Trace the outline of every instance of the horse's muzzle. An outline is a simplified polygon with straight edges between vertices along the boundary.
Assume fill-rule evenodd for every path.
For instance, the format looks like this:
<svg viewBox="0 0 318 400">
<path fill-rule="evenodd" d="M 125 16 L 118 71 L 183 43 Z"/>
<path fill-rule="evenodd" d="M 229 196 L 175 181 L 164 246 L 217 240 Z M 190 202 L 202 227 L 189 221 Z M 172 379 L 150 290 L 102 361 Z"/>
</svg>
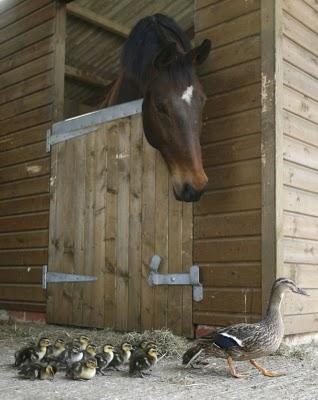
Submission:
<svg viewBox="0 0 318 400">
<path fill-rule="evenodd" d="M 180 201 L 189 202 L 196 202 L 200 200 L 200 198 L 204 191 L 204 189 L 200 190 L 195 189 L 192 185 L 191 185 L 187 183 L 183 185 L 183 187 L 181 192 L 179 195 L 174 189 L 174 193 L 176 200 Z"/>
</svg>

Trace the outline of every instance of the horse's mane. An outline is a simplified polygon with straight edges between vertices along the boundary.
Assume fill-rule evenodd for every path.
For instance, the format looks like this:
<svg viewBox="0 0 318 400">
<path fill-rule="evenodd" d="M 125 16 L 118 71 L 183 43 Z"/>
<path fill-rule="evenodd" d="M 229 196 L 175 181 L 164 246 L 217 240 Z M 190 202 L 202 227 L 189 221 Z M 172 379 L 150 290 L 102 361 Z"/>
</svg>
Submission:
<svg viewBox="0 0 318 400">
<path fill-rule="evenodd" d="M 189 39 L 185 32 L 179 27 L 173 19 L 161 14 L 154 14 L 156 15 L 146 17 L 140 20 L 132 30 L 123 48 L 121 56 L 121 66 L 126 75 L 135 80 L 141 83 L 147 82 L 149 76 L 149 72 L 154 60 L 161 50 L 167 46 L 170 42 L 175 42 L 180 50 L 185 53 L 191 49 L 191 44 Z M 171 75 L 178 75 L 175 70 L 180 70 L 184 65 L 184 59 L 180 57 L 170 68 Z"/>
</svg>

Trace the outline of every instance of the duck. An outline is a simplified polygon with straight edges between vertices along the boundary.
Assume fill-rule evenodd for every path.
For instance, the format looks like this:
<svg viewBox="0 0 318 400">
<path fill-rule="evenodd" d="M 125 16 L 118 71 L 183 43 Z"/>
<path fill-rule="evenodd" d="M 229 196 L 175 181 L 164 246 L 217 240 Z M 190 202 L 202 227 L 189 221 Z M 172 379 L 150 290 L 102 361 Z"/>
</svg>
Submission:
<svg viewBox="0 0 318 400">
<path fill-rule="evenodd" d="M 144 349 L 143 350 L 150 346 L 154 348 L 157 348 L 157 344 L 153 341 L 141 340 L 138 344 L 138 346 L 136 346 L 140 349 Z"/>
<path fill-rule="evenodd" d="M 114 354 L 114 349 L 113 345 L 109 344 L 105 344 L 103 347 L 102 352 L 98 353 L 95 357 L 97 361 L 97 373 L 104 375 L 105 370 L 111 362 L 113 360 Z"/>
<path fill-rule="evenodd" d="M 81 351 L 85 351 L 87 347 L 90 342 L 90 340 L 88 336 L 84 335 L 80 335 L 78 339 L 77 339 L 79 343 Z"/>
<path fill-rule="evenodd" d="M 39 340 L 37 345 L 24 346 L 15 353 L 15 361 L 14 366 L 17 367 L 21 367 L 22 365 L 30 363 L 35 361 L 39 361 L 43 359 L 46 354 L 47 348 L 50 344 L 50 340 L 46 337 L 41 337 Z"/>
<path fill-rule="evenodd" d="M 262 321 L 255 323 L 242 323 L 229 326 L 218 330 L 211 335 L 203 337 L 199 342 L 197 348 L 200 348 L 200 341 L 204 341 L 204 351 L 213 356 L 219 358 L 223 358 L 227 360 L 228 365 L 231 376 L 237 378 L 244 378 L 248 375 L 238 373 L 235 368 L 234 361 L 248 361 L 261 373 L 267 377 L 276 377 L 284 375 L 284 373 L 269 370 L 260 365 L 255 359 L 271 354 L 277 351 L 282 341 L 284 334 L 284 325 L 281 310 L 281 306 L 285 293 L 289 291 L 296 294 L 309 296 L 305 290 L 297 286 L 293 280 L 286 278 L 279 278 L 273 284 L 266 314 Z M 206 342 L 208 340 L 208 347 Z"/>
<path fill-rule="evenodd" d="M 66 376 L 72 379 L 77 380 L 89 380 L 95 377 L 96 373 L 97 363 L 96 359 L 93 357 L 81 361 L 73 363 L 72 365 L 68 367 L 66 374 Z"/>
<path fill-rule="evenodd" d="M 95 344 L 91 343 L 89 343 L 86 348 L 84 352 L 83 353 L 83 357 L 85 360 L 91 357 L 95 357 L 97 353 L 97 346 Z"/>
<path fill-rule="evenodd" d="M 128 342 L 123 342 L 120 347 L 120 348 L 114 351 L 113 354 L 113 358 L 111 362 L 109 363 L 108 368 L 113 368 L 117 370 L 119 366 L 123 365 L 128 363 L 131 356 L 131 353 L 133 349 L 133 346 Z"/>
<path fill-rule="evenodd" d="M 152 367 L 157 363 L 157 347 L 150 346 L 143 349 L 139 349 L 133 353 L 129 362 L 129 372 L 130 376 L 134 376 L 138 375 L 143 378 L 147 374 L 143 371 L 149 370 Z"/>
<path fill-rule="evenodd" d="M 33 380 L 37 379 L 42 380 L 53 380 L 54 377 L 57 371 L 57 368 L 55 364 L 45 363 L 39 362 L 35 362 L 30 364 L 22 366 L 19 372 L 19 375 L 24 378 Z"/>
<path fill-rule="evenodd" d="M 59 368 L 64 368 L 76 362 L 80 362 L 83 358 L 83 352 L 81 349 L 80 345 L 75 343 L 69 348 L 64 350 L 56 359 L 57 364 Z"/>
<path fill-rule="evenodd" d="M 49 345 L 47 348 L 47 350 L 46 354 L 44 358 L 46 360 L 56 360 L 65 350 L 65 341 L 61 338 L 57 338 L 59 339 L 56 339 L 53 345 Z"/>
</svg>

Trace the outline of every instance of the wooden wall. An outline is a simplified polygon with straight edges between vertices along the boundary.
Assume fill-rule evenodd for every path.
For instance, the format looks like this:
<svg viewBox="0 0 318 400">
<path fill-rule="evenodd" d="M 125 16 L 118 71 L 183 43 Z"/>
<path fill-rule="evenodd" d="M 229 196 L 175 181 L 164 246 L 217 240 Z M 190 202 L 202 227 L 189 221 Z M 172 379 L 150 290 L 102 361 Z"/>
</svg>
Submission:
<svg viewBox="0 0 318 400">
<path fill-rule="evenodd" d="M 283 0 L 281 4 L 282 26 L 283 33 L 281 49 L 282 56 L 283 86 L 282 107 L 283 135 L 282 148 L 283 166 L 283 249 L 284 275 L 288 276 L 297 281 L 299 285 L 308 289 L 310 297 L 306 298 L 289 295 L 285 308 L 285 319 L 287 333 L 298 333 L 318 331 L 318 185 L 318 5 L 316 1 L 310 0 Z"/>
<path fill-rule="evenodd" d="M 168 170 L 159 152 L 149 145 L 142 131 L 141 114 L 98 125 L 96 132 L 56 144 L 52 148 L 52 184 L 51 188 L 49 266 L 50 270 L 68 273 L 93 275 L 98 278 L 96 282 L 50 285 L 48 289 L 48 321 L 54 323 L 98 327 L 109 327 L 122 331 L 169 327 L 174 333 L 193 336 L 192 311 L 192 287 L 170 286 L 149 287 L 150 260 L 155 253 L 162 257 L 159 273 L 173 273 L 188 271 L 192 263 L 192 204 L 175 201 Z"/>
<path fill-rule="evenodd" d="M 53 100 L 58 98 L 54 84 L 57 78 L 53 66 L 57 48 L 55 40 L 56 16 L 58 5 L 52 0 L 41 0 L 33 1 L 12 0 L 0 3 L 0 218 L 0 308 L 37 311 L 45 311 L 45 297 L 41 285 L 41 269 L 43 264 L 47 264 L 48 256 L 49 193 L 50 157 L 46 150 L 46 131 L 50 126 L 56 114 L 56 104 Z"/>
<path fill-rule="evenodd" d="M 194 261 L 201 266 L 201 277 L 204 287 L 204 299 L 202 303 L 194 304 L 194 324 L 223 325 L 244 321 L 253 321 L 260 318 L 261 310 L 261 167 L 260 153 L 261 149 L 261 97 L 260 0 L 196 0 L 195 39 L 197 44 L 205 38 L 212 40 L 212 50 L 208 59 L 200 69 L 201 81 L 208 97 L 205 110 L 202 140 L 204 164 L 209 179 L 208 190 L 194 209 Z"/>
</svg>

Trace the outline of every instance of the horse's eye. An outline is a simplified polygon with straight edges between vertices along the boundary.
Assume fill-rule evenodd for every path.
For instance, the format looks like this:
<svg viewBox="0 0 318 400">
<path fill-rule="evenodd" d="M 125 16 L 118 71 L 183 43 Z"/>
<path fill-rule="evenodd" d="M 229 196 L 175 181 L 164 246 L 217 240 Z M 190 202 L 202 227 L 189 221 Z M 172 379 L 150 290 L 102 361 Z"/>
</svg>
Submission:
<svg viewBox="0 0 318 400">
<path fill-rule="evenodd" d="M 156 107 L 158 111 L 158 112 L 167 114 L 168 113 L 166 105 L 162 102 L 158 102 L 157 104 L 156 102 Z"/>
</svg>

